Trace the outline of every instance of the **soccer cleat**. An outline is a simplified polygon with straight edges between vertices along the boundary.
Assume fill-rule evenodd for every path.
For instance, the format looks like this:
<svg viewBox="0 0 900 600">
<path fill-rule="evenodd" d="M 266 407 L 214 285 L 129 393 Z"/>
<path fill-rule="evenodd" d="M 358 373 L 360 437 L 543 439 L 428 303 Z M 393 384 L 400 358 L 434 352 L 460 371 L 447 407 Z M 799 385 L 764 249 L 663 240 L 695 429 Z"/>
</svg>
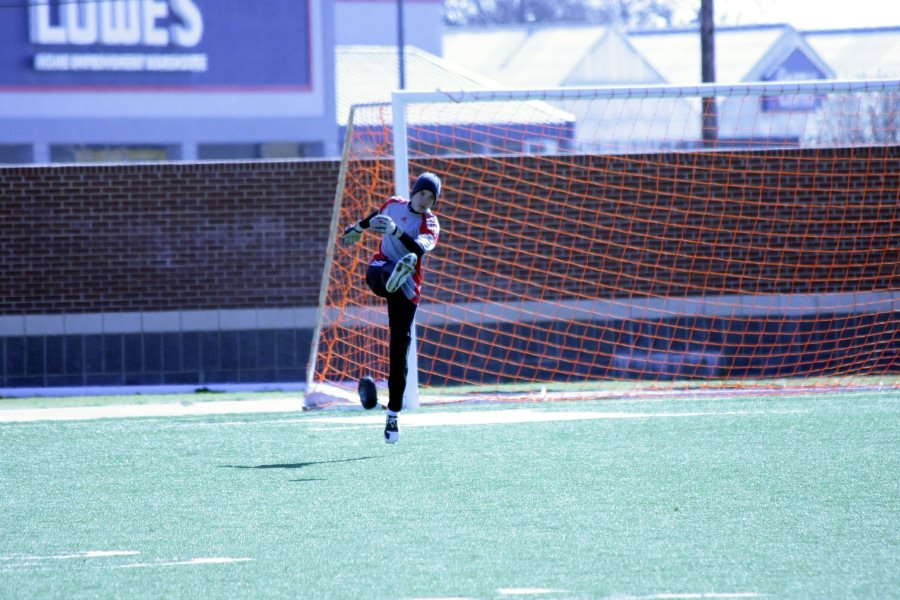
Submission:
<svg viewBox="0 0 900 600">
<path fill-rule="evenodd" d="M 418 259 L 414 253 L 409 253 L 401 258 L 394 268 L 385 285 L 386 290 L 389 294 L 397 291 L 414 271 Z"/>
<path fill-rule="evenodd" d="M 365 376 L 359 379 L 358 390 L 360 401 L 364 409 L 371 410 L 377 406 L 377 390 L 373 378 L 369 376 Z"/>
<path fill-rule="evenodd" d="M 391 444 L 396 443 L 399 439 L 398 417 L 387 415 L 386 424 L 384 432 L 385 440 L 386 443 Z"/>
</svg>

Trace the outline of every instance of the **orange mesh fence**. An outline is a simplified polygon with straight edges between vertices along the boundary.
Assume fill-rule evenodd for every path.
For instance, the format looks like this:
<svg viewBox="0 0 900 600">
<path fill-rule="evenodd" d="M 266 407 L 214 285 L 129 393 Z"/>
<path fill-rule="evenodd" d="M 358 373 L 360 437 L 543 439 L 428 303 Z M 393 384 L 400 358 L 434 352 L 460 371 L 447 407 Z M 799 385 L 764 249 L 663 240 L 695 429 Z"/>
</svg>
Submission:
<svg viewBox="0 0 900 600">
<path fill-rule="evenodd" d="M 421 387 L 623 380 L 720 384 L 789 378 L 797 386 L 826 375 L 853 383 L 868 375 L 888 375 L 900 369 L 897 353 L 900 336 L 900 92 L 878 85 L 864 91 L 754 94 L 717 97 L 715 118 L 703 117 L 700 97 L 594 98 L 410 105 L 408 111 L 410 174 L 431 170 L 443 177 L 444 193 L 436 208 L 442 231 L 436 250 L 426 258 L 423 300 L 417 314 L 418 376 Z M 383 301 L 370 293 L 363 282 L 365 267 L 380 240 L 368 233 L 359 246 L 334 248 L 311 382 L 352 383 L 362 374 L 387 377 L 387 326 Z M 394 192 L 390 106 L 369 106 L 355 111 L 340 206 L 339 230 L 377 207 Z"/>
</svg>

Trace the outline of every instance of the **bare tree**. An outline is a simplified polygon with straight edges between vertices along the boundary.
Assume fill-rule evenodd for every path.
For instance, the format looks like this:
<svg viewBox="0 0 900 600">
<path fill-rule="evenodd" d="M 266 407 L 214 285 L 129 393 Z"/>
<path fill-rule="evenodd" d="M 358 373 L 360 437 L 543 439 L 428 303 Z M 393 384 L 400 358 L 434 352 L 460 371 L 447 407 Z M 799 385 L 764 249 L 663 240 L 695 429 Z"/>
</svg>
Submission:
<svg viewBox="0 0 900 600">
<path fill-rule="evenodd" d="M 571 22 L 605 24 L 626 28 L 647 28 L 672 26 L 676 8 L 683 0 L 444 0 L 445 22 L 450 25 L 506 25 L 522 23 L 559 22 Z"/>
<path fill-rule="evenodd" d="M 808 130 L 806 142 L 811 145 L 833 146 L 874 144 L 879 145 L 895 145 L 900 143 L 900 93 L 894 92 L 872 93 L 864 94 L 833 94 L 822 100 L 815 125 Z"/>
<path fill-rule="evenodd" d="M 601 2 L 598 11 L 602 18 L 609 24 L 628 29 L 644 29 L 672 27 L 675 7 L 679 3 L 675 0 L 606 0 Z"/>
</svg>

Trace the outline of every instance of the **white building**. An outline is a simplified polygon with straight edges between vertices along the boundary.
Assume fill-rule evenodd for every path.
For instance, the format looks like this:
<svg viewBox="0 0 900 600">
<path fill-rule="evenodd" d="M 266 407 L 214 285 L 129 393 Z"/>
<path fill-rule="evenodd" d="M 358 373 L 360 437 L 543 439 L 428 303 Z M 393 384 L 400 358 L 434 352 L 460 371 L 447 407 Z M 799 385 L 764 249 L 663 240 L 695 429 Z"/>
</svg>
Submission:
<svg viewBox="0 0 900 600">
<path fill-rule="evenodd" d="M 6 6 L 0 23 L 0 164 L 41 162 L 338 157 L 349 102 L 385 101 L 385 86 L 400 87 L 400 61 L 395 49 L 401 37 L 409 50 L 402 55 L 407 89 L 448 89 L 455 86 L 534 88 L 593 85 L 695 84 L 700 78 L 699 33 L 695 30 L 624 32 L 601 26 L 566 25 L 444 30 L 441 0 L 402 0 L 375 0 L 266 0 L 265 4 L 234 0 L 80 0 L 66 3 L 38 0 Z M 799 33 L 787 25 L 720 28 L 716 32 L 717 80 L 722 83 L 900 76 L 900 28 Z M 662 148 L 658 133 L 668 126 L 644 107 L 607 105 L 604 111 L 563 103 L 556 108 L 575 116 L 581 149 L 615 149 L 627 129 Z M 756 111 L 763 116 L 750 127 L 745 105 L 740 119 L 727 103 L 720 106 L 721 134 L 739 141 L 776 129 L 795 140 L 806 127 L 806 116 L 816 109 L 815 98 L 784 105 L 785 99 L 765 98 Z M 697 139 L 698 105 L 671 101 L 668 118 L 683 124 L 682 140 Z M 361 47 L 378 48 L 382 54 L 377 85 L 352 83 L 370 56 Z"/>
<path fill-rule="evenodd" d="M 701 83 L 700 32 L 695 28 L 689 29 L 619 32 L 607 28 L 556 24 L 491 30 L 451 30 L 444 35 L 444 55 L 450 62 L 462 64 L 511 87 L 538 89 L 561 86 L 603 85 L 640 86 L 663 84 L 691 86 Z M 601 104 L 561 103 L 560 107 L 577 115 L 578 139 L 581 149 L 600 151 L 631 151 L 645 149 L 689 147 L 700 140 L 701 110 L 699 99 L 681 100 L 640 101 L 636 100 L 610 101 Z M 805 38 L 788 25 L 718 28 L 715 36 L 716 82 L 721 83 L 830 79 L 836 75 Z M 760 139 L 779 140 L 791 145 L 804 137 L 817 104 L 816 98 L 761 97 L 754 99 L 721 99 L 718 106 L 718 138 L 722 143 L 745 144 Z"/>
<path fill-rule="evenodd" d="M 75 0 L 68 2 L 35 0 L 5 6 L 0 19 L 0 163 L 154 160 L 237 159 L 339 156 L 341 139 L 335 87 L 335 48 L 340 45 L 395 45 L 399 42 L 400 2 L 393 0 L 271 0 L 251 2 L 240 0 Z M 442 40 L 442 0 L 404 0 L 402 14 L 405 43 L 439 56 Z"/>
<path fill-rule="evenodd" d="M 544 102 L 519 103 L 499 102 L 464 103 L 448 102 L 413 109 L 407 116 L 409 154 L 483 154 L 544 152 L 553 153 L 570 150 L 574 147 L 575 116 Z M 353 115 L 353 128 L 356 136 L 352 142 L 357 152 L 365 153 L 387 143 L 393 119 L 390 104 L 392 92 L 398 89 L 399 63 L 398 48 L 391 46 L 354 45 L 337 47 L 337 80 L 338 118 L 344 133 L 349 120 L 352 106 L 366 104 Z M 441 58 L 412 46 L 407 46 L 404 50 L 406 78 L 409 88 L 424 91 L 480 90 L 502 88 L 501 84 L 467 71 Z"/>
<path fill-rule="evenodd" d="M 0 22 L 0 162 L 66 162 L 70 161 L 233 158 L 336 155 L 338 151 L 334 90 L 335 0 L 268 0 L 264 5 L 236 0 L 94 0 L 78 2 L 23 2 L 5 7 Z"/>
<path fill-rule="evenodd" d="M 900 26 L 873 29 L 852 29 L 809 31 L 802 34 L 805 40 L 833 70 L 839 79 L 900 79 Z"/>
<path fill-rule="evenodd" d="M 560 25 L 556 26 L 523 26 L 486 29 L 454 29 L 446 32 L 443 41 L 443 57 L 452 63 L 460 65 L 513 88 L 540 88 L 587 85 L 663 83 L 663 79 L 634 47 L 623 33 L 613 28 L 601 26 Z"/>
</svg>

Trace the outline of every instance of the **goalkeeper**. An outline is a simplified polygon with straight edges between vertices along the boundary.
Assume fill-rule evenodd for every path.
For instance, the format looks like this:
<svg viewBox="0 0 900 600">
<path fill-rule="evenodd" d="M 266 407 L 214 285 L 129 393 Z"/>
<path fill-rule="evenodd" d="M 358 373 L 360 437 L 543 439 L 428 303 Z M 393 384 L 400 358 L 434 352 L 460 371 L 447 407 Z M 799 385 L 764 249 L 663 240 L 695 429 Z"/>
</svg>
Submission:
<svg viewBox="0 0 900 600">
<path fill-rule="evenodd" d="M 372 258 L 366 271 L 366 283 L 375 294 L 386 299 L 389 325 L 389 366 L 388 385 L 389 399 L 384 434 L 386 443 L 395 443 L 399 438 L 398 416 L 401 410 L 407 381 L 408 355 L 415 312 L 420 301 L 424 256 L 435 247 L 439 233 L 438 219 L 431 211 L 441 194 L 441 181 L 437 175 L 427 172 L 420 175 L 416 180 L 409 200 L 396 196 L 392 197 L 380 207 L 379 211 L 347 227 L 339 240 L 344 246 L 357 244 L 366 228 L 382 236 L 379 249 Z M 367 376 L 360 378 L 359 387 L 360 400 L 366 409 L 374 408 L 377 403 L 377 394 L 373 378 Z"/>
</svg>

